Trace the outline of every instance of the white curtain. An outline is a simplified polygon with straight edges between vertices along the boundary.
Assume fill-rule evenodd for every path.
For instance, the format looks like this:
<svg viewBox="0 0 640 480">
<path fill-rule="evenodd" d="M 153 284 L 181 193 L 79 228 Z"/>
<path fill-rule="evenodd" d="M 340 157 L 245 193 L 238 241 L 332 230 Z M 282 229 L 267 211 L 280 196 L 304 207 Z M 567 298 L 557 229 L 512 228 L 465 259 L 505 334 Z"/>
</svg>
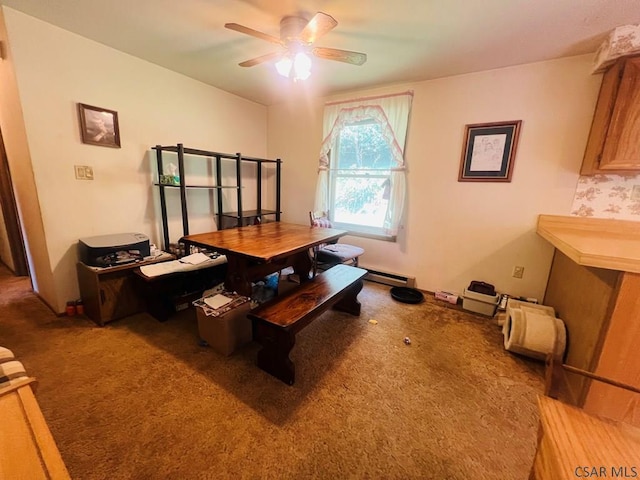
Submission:
<svg viewBox="0 0 640 480">
<path fill-rule="evenodd" d="M 383 134 L 389 143 L 393 157 L 394 167 L 391 174 L 389 201 L 383 227 L 386 235 L 396 236 L 403 215 L 406 192 L 405 166 L 404 153 L 409 117 L 413 95 L 412 90 L 404 93 L 358 99 L 344 102 L 329 103 L 325 105 L 323 125 L 323 140 L 321 148 L 319 163 L 319 170 L 314 210 L 319 211 L 326 211 L 330 208 L 328 195 L 329 185 L 330 153 L 342 128 L 346 125 L 365 120 L 373 119 L 381 126 Z"/>
</svg>

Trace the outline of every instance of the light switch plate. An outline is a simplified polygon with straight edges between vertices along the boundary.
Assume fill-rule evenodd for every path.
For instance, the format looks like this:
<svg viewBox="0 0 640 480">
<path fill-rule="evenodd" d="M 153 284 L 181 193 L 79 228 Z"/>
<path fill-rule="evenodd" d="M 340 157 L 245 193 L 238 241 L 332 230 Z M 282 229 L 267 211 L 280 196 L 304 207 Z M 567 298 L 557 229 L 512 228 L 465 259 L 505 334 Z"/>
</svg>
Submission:
<svg viewBox="0 0 640 480">
<path fill-rule="evenodd" d="M 92 167 L 88 166 L 74 165 L 76 179 L 83 180 L 93 180 L 93 171 Z"/>
</svg>

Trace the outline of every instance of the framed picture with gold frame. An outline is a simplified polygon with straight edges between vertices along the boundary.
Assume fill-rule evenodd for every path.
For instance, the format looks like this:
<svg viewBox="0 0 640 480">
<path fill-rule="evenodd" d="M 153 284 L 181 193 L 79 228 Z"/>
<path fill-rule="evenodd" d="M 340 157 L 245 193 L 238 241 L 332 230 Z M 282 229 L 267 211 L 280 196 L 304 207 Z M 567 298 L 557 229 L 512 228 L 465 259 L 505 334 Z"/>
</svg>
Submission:
<svg viewBox="0 0 640 480">
<path fill-rule="evenodd" d="M 512 121 L 466 125 L 463 148 L 458 181 L 511 182 L 516 152 L 522 120 Z"/>
<path fill-rule="evenodd" d="M 80 129 L 82 142 L 87 144 L 117 148 L 121 148 L 118 118 L 117 112 L 111 110 L 80 103 L 78 103 L 78 108 L 80 123 Z"/>
</svg>

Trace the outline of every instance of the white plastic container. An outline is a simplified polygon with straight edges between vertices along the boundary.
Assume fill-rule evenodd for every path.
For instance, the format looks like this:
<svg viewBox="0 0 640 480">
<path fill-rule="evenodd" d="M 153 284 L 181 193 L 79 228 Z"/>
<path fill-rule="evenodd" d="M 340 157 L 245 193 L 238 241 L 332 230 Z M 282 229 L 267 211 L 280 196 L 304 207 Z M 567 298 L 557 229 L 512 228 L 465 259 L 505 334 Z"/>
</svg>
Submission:
<svg viewBox="0 0 640 480">
<path fill-rule="evenodd" d="M 500 293 L 493 296 L 479 293 L 465 289 L 463 295 L 463 309 L 489 316 L 494 316 L 500 297 Z"/>
</svg>

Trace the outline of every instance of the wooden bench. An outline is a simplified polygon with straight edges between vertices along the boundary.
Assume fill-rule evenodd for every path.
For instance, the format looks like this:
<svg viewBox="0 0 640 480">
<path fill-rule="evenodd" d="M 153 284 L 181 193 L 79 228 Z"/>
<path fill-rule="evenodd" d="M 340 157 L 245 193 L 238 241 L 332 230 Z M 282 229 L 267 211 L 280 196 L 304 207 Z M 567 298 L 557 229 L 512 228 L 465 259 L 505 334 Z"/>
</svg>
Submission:
<svg viewBox="0 0 640 480">
<path fill-rule="evenodd" d="M 295 344 L 295 335 L 321 314 L 331 308 L 359 316 L 361 307 L 357 297 L 363 286 L 362 279 L 368 271 L 360 268 L 344 265 L 337 265 L 302 284 L 298 287 L 263 304 L 248 314 L 254 325 L 254 337 L 263 347 L 258 353 L 257 362 L 260 368 L 290 385 L 295 382 L 295 366 L 288 356 Z"/>
</svg>

